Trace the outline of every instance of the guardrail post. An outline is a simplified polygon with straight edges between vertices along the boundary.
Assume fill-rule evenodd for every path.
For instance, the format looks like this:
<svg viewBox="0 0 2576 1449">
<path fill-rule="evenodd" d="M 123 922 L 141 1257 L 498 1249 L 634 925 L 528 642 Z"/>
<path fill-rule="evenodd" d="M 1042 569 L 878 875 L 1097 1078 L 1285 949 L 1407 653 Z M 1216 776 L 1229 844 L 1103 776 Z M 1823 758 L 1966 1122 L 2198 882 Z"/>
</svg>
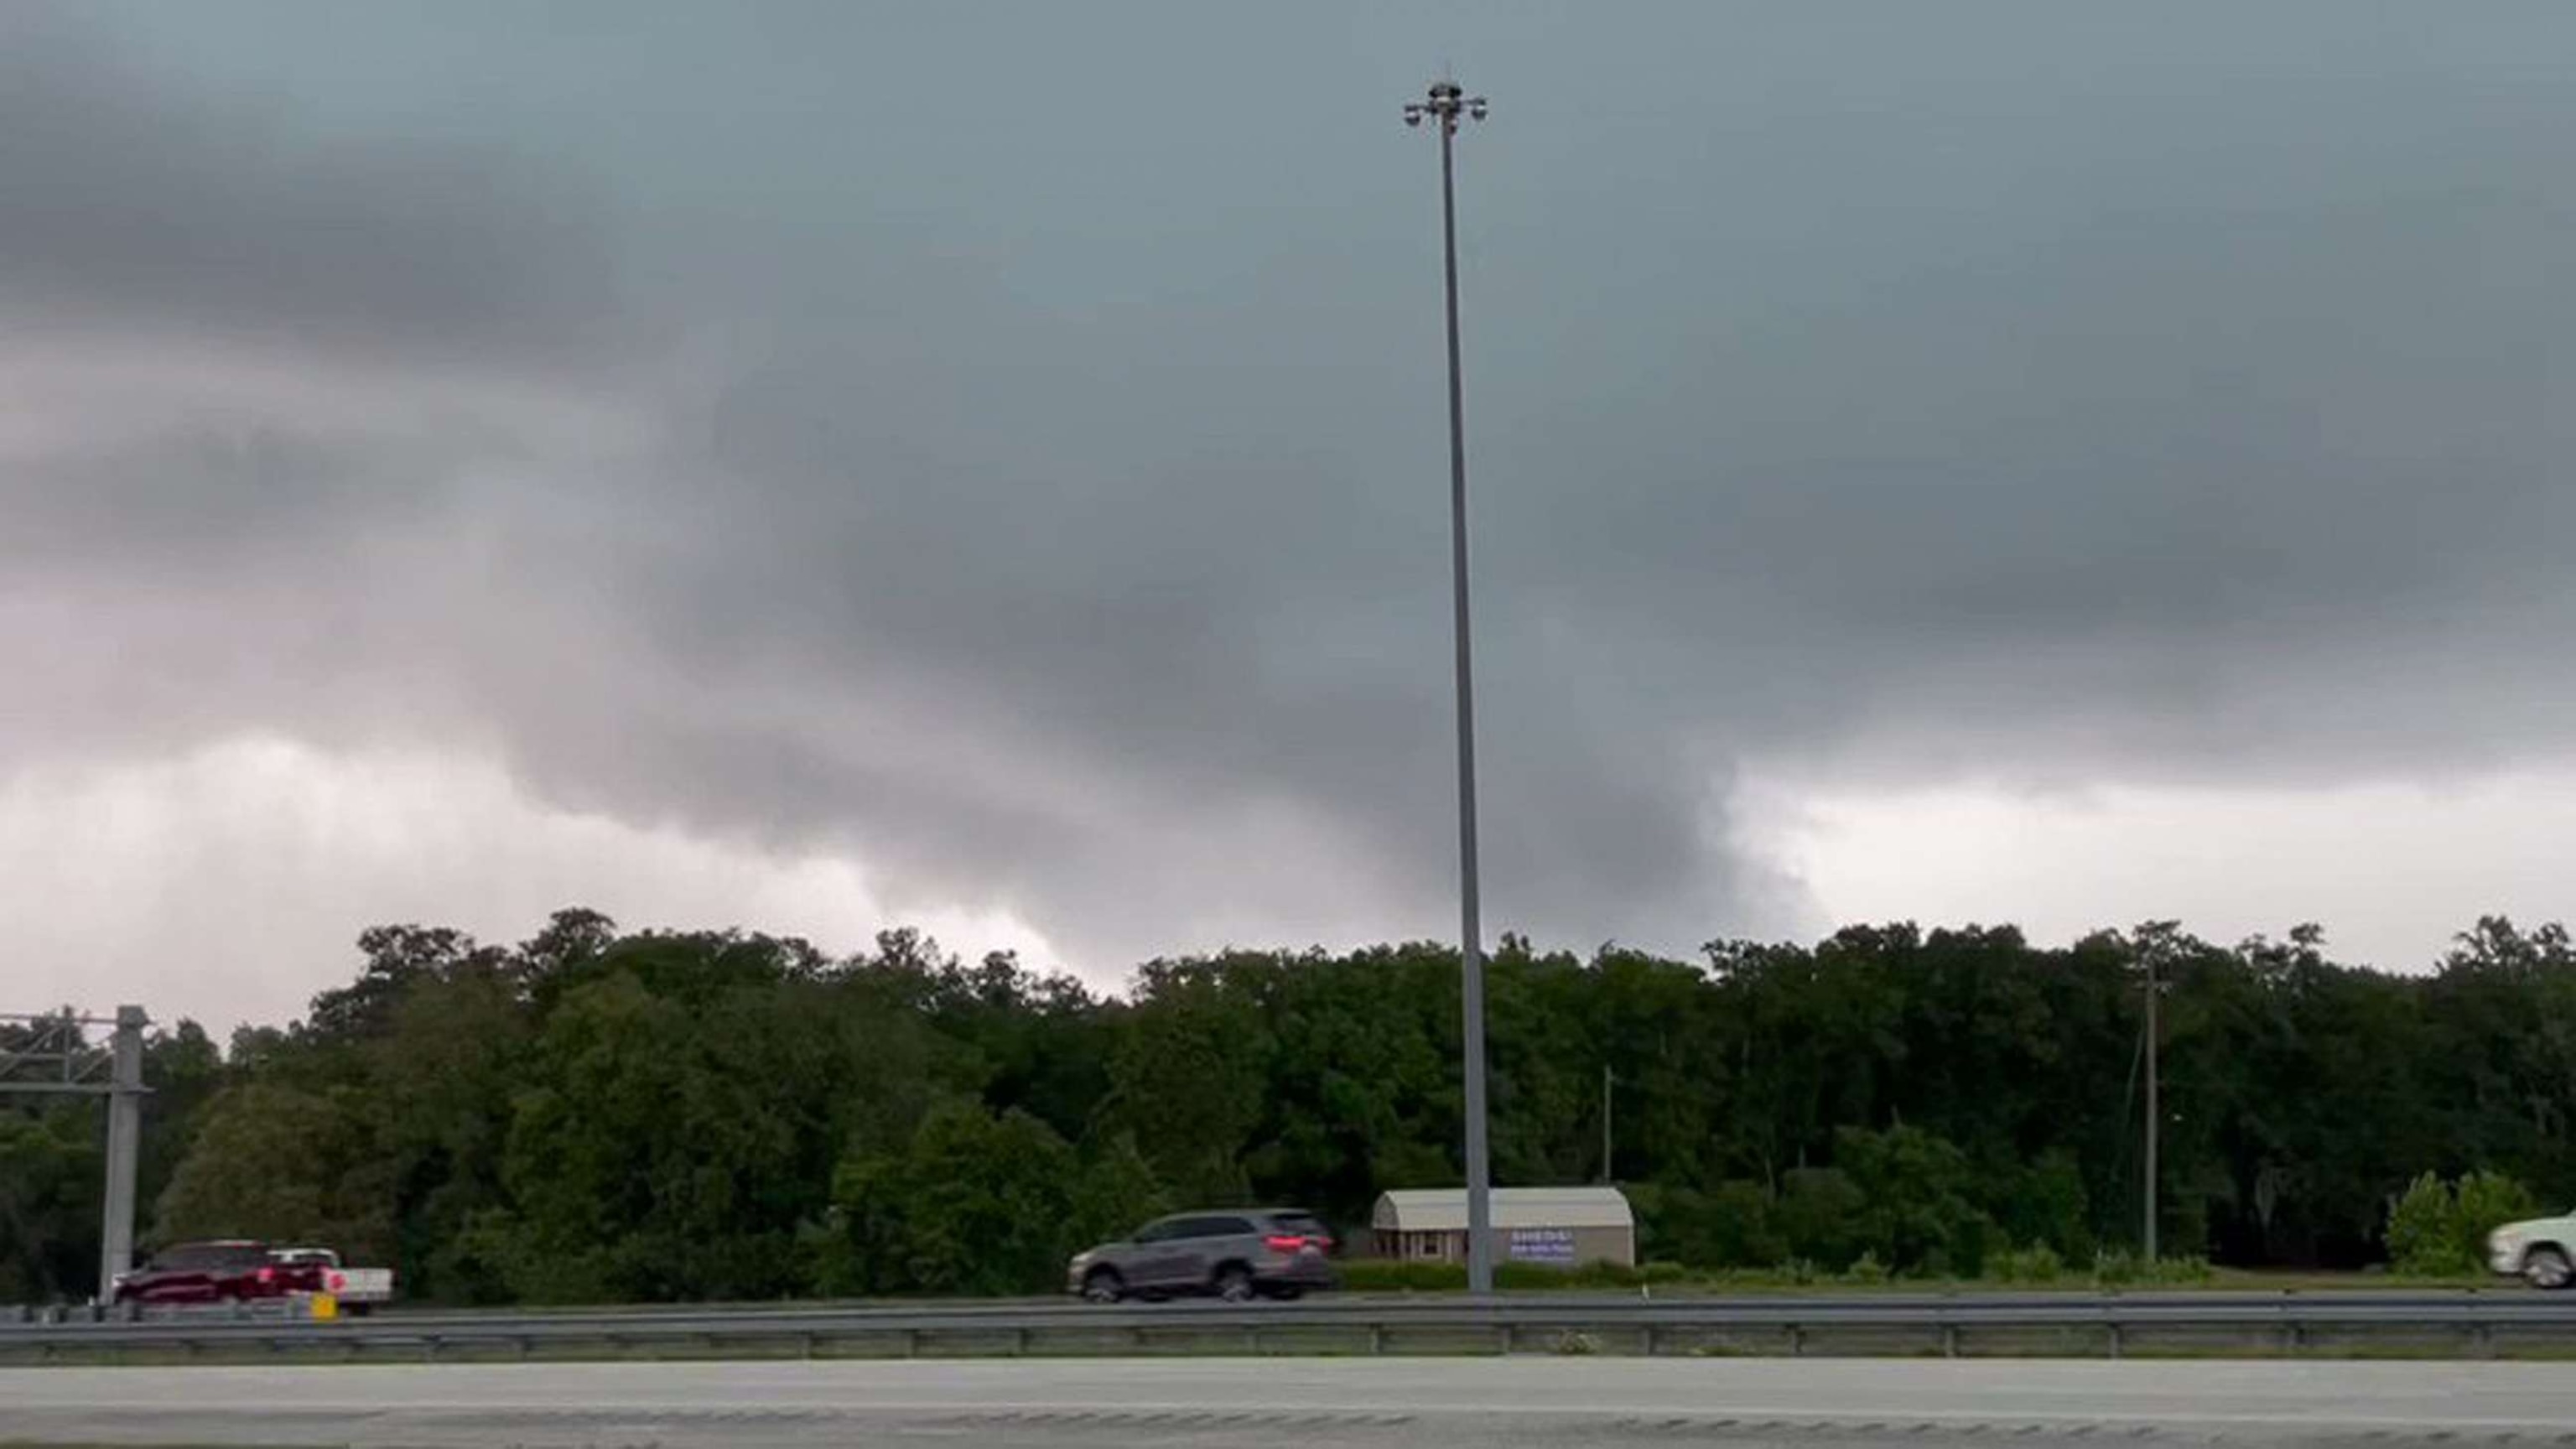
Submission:
<svg viewBox="0 0 2576 1449">
<path fill-rule="evenodd" d="M 1650 1358 L 1658 1355 L 1658 1328 L 1654 1323 L 1647 1323 L 1643 1329 L 1643 1355 Z"/>
<path fill-rule="evenodd" d="M 814 1357 L 816 1344 L 814 1335 L 810 1333 L 800 1333 L 798 1337 L 799 1355 L 800 1359 L 810 1360 Z"/>
<path fill-rule="evenodd" d="M 425 1361 L 436 1362 L 441 1344 L 439 1337 L 435 1333 L 423 1335 L 423 1351 Z"/>
<path fill-rule="evenodd" d="M 2491 1324 L 2481 1321 L 2474 1324 L 2472 1328 L 2472 1342 L 2477 1356 L 2481 1358 L 2490 1358 L 2494 1356 L 2495 1348 Z"/>
<path fill-rule="evenodd" d="M 2123 1333 L 2121 1325 L 2116 1320 L 2106 1324 L 2108 1357 L 2116 1360 L 2123 1357 Z"/>
<path fill-rule="evenodd" d="M 1794 1321 L 1786 1325 L 1786 1330 L 1791 1357 L 1802 1357 L 1805 1345 L 1805 1333 L 1802 1325 Z"/>
<path fill-rule="evenodd" d="M 1959 1331 L 1956 1324 L 1944 1322 L 1940 1328 L 1942 1353 L 1945 1358 L 1957 1358 L 1959 1353 Z"/>
<path fill-rule="evenodd" d="M 1013 1352 L 1015 1356 L 1027 1356 L 1030 1346 L 1030 1331 L 1025 1325 L 1013 1328 L 1012 1337 Z"/>
<path fill-rule="evenodd" d="M 1382 1356 L 1386 1349 L 1386 1328 L 1382 1322 L 1372 1322 L 1368 1327 L 1369 1352 L 1374 1356 Z"/>
<path fill-rule="evenodd" d="M 905 1329 L 902 1339 L 905 1358 L 919 1358 L 921 1350 L 921 1337 L 919 1329 Z"/>
</svg>

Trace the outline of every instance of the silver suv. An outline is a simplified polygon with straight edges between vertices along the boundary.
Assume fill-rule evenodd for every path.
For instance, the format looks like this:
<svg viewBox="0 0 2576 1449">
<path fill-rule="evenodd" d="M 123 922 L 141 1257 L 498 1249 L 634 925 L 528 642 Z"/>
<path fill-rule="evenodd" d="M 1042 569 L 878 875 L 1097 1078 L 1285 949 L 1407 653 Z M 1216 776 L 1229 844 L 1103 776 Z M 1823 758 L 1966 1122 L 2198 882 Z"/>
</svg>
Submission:
<svg viewBox="0 0 2576 1449">
<path fill-rule="evenodd" d="M 1311 1214 L 1295 1209 L 1252 1209 L 1176 1214 L 1147 1224 L 1123 1241 L 1103 1244 L 1073 1257 L 1068 1268 L 1068 1289 L 1092 1302 L 1111 1303 L 1130 1297 L 1154 1300 L 1172 1296 L 1205 1294 L 1241 1303 L 1258 1297 L 1295 1298 L 1310 1289 L 1330 1289 L 1334 1280 L 1328 1256 L 1333 1244 L 1327 1228 Z"/>
</svg>

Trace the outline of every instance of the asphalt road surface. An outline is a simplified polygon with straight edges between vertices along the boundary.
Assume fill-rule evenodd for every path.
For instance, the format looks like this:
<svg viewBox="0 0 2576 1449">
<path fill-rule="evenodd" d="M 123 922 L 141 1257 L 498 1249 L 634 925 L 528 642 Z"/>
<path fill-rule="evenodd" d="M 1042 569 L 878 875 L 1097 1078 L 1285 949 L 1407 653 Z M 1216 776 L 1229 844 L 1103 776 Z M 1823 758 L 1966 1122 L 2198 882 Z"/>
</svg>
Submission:
<svg viewBox="0 0 2576 1449">
<path fill-rule="evenodd" d="M 901 1446 L 1279 1445 L 1307 1449 L 1515 1449 L 1522 1445 L 1916 1446 L 1921 1449 L 2210 1444 L 2576 1449 L 2576 1366 L 2528 1363 L 1512 1358 L 773 1362 L 0 1370 L 0 1443 L 453 1446 Z"/>
</svg>

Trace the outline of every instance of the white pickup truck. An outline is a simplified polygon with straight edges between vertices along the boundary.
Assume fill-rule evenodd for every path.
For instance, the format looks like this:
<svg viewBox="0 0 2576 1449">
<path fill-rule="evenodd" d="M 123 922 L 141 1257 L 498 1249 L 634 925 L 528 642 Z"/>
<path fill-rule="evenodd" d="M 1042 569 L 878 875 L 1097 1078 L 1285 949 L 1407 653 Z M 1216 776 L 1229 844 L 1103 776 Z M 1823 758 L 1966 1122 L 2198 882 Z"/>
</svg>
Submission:
<svg viewBox="0 0 2576 1449">
<path fill-rule="evenodd" d="M 2576 1282 L 2576 1213 L 2564 1216 L 2508 1223 L 2495 1229 L 2488 1238 L 2489 1265 L 2495 1273 L 2521 1277 L 2536 1287 L 2551 1290 L 2564 1289 Z"/>
<path fill-rule="evenodd" d="M 374 1305 L 392 1300 L 394 1289 L 394 1272 L 387 1268 L 354 1268 L 344 1266 L 335 1250 L 315 1247 L 281 1247 L 270 1249 L 270 1260 L 286 1278 L 292 1290 L 316 1295 L 329 1294 L 342 1311 L 363 1315 Z"/>
</svg>

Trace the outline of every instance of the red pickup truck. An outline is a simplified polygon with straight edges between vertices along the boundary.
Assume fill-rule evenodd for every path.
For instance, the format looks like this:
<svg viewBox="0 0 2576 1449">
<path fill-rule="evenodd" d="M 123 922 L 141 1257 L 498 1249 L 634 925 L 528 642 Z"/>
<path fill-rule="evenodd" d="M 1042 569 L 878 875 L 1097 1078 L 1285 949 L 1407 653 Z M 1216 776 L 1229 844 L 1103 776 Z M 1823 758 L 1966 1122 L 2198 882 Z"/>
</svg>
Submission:
<svg viewBox="0 0 2576 1449">
<path fill-rule="evenodd" d="M 255 1240 L 221 1240 L 177 1244 L 154 1253 L 142 1267 L 118 1277 L 111 1288 L 113 1301 L 152 1304 L 205 1303 L 275 1298 L 295 1294 L 330 1294 L 357 1310 L 391 1297 L 392 1275 L 388 1269 L 345 1269 L 331 1250 L 315 1248 L 274 1249 Z"/>
</svg>

